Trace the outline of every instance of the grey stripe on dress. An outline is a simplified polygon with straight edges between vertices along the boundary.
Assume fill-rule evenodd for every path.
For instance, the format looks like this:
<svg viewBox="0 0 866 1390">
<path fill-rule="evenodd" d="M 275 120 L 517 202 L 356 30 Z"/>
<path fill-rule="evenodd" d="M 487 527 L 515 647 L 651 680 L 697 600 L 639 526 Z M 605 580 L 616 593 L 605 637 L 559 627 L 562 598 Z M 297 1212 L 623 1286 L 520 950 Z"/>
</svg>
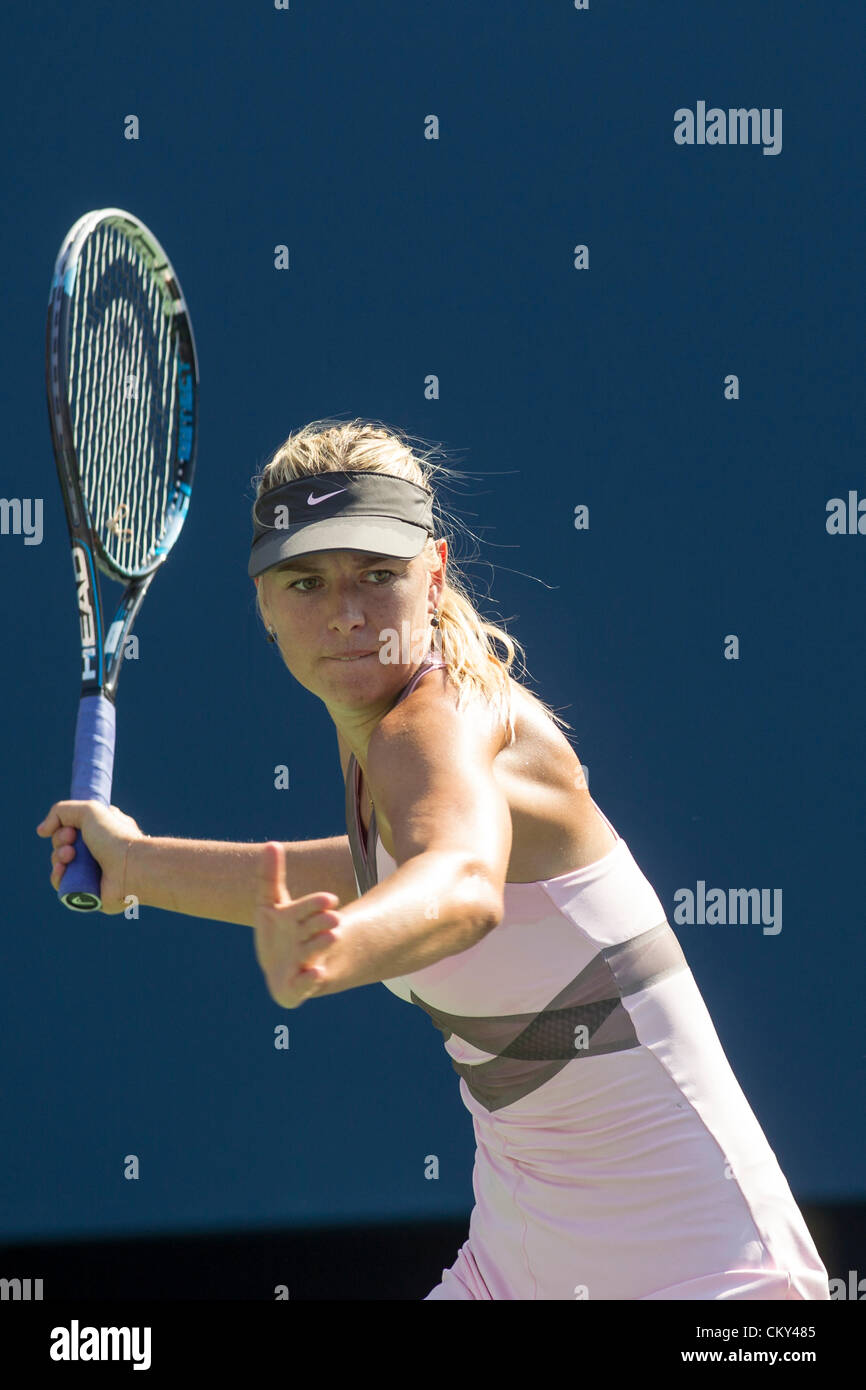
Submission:
<svg viewBox="0 0 866 1390">
<path fill-rule="evenodd" d="M 522 1099 L 553 1078 L 568 1063 L 641 1045 L 622 999 L 669 975 L 689 968 L 677 938 L 666 919 L 659 924 L 618 944 L 604 948 L 545 1006 L 538 1012 L 485 1017 L 451 1015 L 432 1007 L 411 990 L 411 1000 L 427 1013 L 446 1041 L 453 1035 L 491 1055 L 491 1060 L 474 1064 L 451 1062 L 475 1100 L 491 1113 Z M 353 753 L 349 756 L 346 780 L 346 822 L 359 896 L 377 885 L 376 844 L 379 837 L 373 808 L 365 842 L 360 814 L 361 770 Z"/>
<path fill-rule="evenodd" d="M 446 1042 L 452 1035 L 492 1055 L 489 1061 L 474 1064 L 451 1062 L 456 1072 L 464 1080 L 473 1098 L 491 1112 L 525 1097 L 556 1075 L 567 1063 L 640 1046 L 631 1018 L 622 999 L 688 966 L 676 935 L 666 920 L 624 942 L 603 949 L 539 1012 L 488 1017 L 451 1015 L 436 1009 L 410 990 L 411 1000 L 426 1011 Z"/>
</svg>

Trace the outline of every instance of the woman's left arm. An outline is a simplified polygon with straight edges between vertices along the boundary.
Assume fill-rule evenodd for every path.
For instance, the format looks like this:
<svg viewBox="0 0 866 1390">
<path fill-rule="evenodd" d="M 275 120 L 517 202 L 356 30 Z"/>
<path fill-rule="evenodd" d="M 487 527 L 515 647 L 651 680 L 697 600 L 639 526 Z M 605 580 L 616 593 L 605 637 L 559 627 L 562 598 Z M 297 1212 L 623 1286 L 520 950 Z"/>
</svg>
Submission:
<svg viewBox="0 0 866 1390">
<path fill-rule="evenodd" d="M 502 739 L 501 728 L 475 703 L 458 713 L 455 702 L 420 684 L 410 704 L 396 706 L 376 728 L 369 744 L 367 778 L 373 804 L 380 809 L 392 832 L 397 868 L 387 879 L 340 910 L 334 938 L 317 963 L 324 972 L 314 994 L 331 994 L 416 971 L 471 947 L 500 922 L 504 911 L 504 889 L 513 838 L 509 806 L 492 770 Z"/>
</svg>

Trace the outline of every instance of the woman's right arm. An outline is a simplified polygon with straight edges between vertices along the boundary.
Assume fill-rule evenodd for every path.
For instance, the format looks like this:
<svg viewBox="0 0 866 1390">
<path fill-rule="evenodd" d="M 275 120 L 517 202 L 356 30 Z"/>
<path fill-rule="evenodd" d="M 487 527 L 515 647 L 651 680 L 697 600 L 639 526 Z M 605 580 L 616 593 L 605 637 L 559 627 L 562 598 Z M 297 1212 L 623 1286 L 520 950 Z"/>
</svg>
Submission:
<svg viewBox="0 0 866 1390">
<path fill-rule="evenodd" d="M 205 841 L 146 836 L 134 820 L 115 807 L 90 801 L 56 802 L 36 831 L 43 838 L 51 837 L 53 846 L 51 884 L 57 890 L 66 866 L 75 858 L 75 842 L 80 834 L 102 870 L 101 889 L 105 914 L 124 912 L 130 894 L 142 905 L 217 921 L 253 926 L 259 866 L 264 844 Z M 334 893 L 343 905 L 358 898 L 348 836 L 285 843 L 287 885 L 292 899 L 322 891 Z"/>
<path fill-rule="evenodd" d="M 254 926 L 256 890 L 264 844 L 185 840 L 157 837 L 145 837 L 131 841 L 127 856 L 124 895 L 135 894 L 141 905 L 218 921 Z M 320 891 L 337 894 L 341 906 L 358 898 L 348 836 L 284 843 L 287 887 L 293 900 Z"/>
</svg>

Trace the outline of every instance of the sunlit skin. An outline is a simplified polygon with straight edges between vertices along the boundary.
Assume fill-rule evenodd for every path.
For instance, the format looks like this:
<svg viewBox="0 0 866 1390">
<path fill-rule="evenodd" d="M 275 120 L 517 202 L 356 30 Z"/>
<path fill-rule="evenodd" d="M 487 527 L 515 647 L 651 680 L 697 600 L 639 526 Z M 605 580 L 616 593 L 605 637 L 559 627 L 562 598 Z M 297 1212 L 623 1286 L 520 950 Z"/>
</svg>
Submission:
<svg viewBox="0 0 866 1390">
<path fill-rule="evenodd" d="M 284 663 L 298 682 L 323 701 L 342 738 L 363 762 L 371 735 L 418 664 L 416 633 L 427 633 L 444 584 L 447 541 L 437 541 L 434 566 L 421 555 L 409 560 L 380 557 L 346 549 L 313 552 L 256 577 L 260 609 L 268 627 L 274 630 Z M 338 939 L 342 919 L 336 894 L 322 893 L 292 901 L 286 886 L 284 856 L 278 841 L 264 846 L 259 875 L 254 933 L 256 954 L 273 998 L 285 1008 L 295 1008 L 318 991 L 326 972 L 328 950 Z M 388 632 L 408 633 L 408 650 L 397 649 L 397 662 L 379 659 Z M 358 661 L 334 660 L 338 654 L 363 651 L 374 653 Z"/>
<path fill-rule="evenodd" d="M 374 730 L 414 672 L 432 636 L 431 617 L 442 598 L 448 542 L 437 540 L 433 553 L 406 560 L 366 555 L 346 548 L 314 552 L 293 562 L 296 568 L 277 567 L 256 578 L 261 610 L 268 627 L 274 630 L 284 663 L 298 682 L 323 701 L 342 739 L 365 766 L 368 745 Z M 256 955 L 273 998 L 285 1008 L 295 1008 L 319 991 L 326 974 L 329 950 L 339 939 L 343 916 L 334 892 L 313 892 L 292 900 L 286 885 L 284 848 L 278 841 L 268 841 L 262 849 L 257 882 L 254 934 Z M 74 855 L 75 826 L 93 826 L 92 847 L 100 852 L 108 911 L 120 912 L 124 906 L 125 841 L 143 837 L 139 826 L 116 808 L 57 802 L 36 833 L 53 837 L 53 885 Z M 398 634 L 397 661 L 379 659 L 389 631 Z M 336 655 L 370 650 L 374 655 L 359 661 L 336 661 Z"/>
<path fill-rule="evenodd" d="M 371 734 L 418 666 L 418 635 L 431 633 L 431 616 L 441 599 L 447 555 L 447 540 L 436 541 L 433 562 L 421 555 L 409 560 L 370 556 L 348 549 L 315 551 L 290 562 L 295 568 L 274 567 L 256 578 L 260 607 L 268 627 L 274 630 L 283 661 L 298 682 L 323 701 L 340 735 L 363 763 Z M 397 661 L 379 659 L 389 631 L 409 635 L 408 645 L 401 642 Z M 335 661 L 337 655 L 371 650 L 375 655 L 359 661 Z"/>
</svg>

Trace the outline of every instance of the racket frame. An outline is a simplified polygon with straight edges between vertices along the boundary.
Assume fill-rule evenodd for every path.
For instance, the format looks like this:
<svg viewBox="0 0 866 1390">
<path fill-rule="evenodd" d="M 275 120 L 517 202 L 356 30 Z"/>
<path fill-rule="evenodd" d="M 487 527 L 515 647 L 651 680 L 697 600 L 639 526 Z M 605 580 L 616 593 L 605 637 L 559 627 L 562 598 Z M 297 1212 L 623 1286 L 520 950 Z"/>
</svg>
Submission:
<svg viewBox="0 0 866 1390">
<path fill-rule="evenodd" d="M 57 256 L 49 297 L 46 333 L 46 390 L 52 441 L 69 534 L 78 603 L 81 655 L 81 686 L 75 738 L 71 799 L 94 799 L 109 806 L 113 773 L 116 693 L 125 645 L 149 586 L 179 536 L 187 514 L 195 466 L 198 425 L 198 365 L 192 326 L 177 276 L 160 243 L 140 220 L 122 209 L 108 208 L 84 214 L 70 229 Z M 80 478 L 67 387 L 70 318 L 74 286 L 83 247 L 90 236 L 106 221 L 120 228 L 152 264 L 152 274 L 161 276 L 173 309 L 173 332 L 179 361 L 174 384 L 177 400 L 177 425 L 174 431 L 172 494 L 167 507 L 162 535 L 143 565 L 135 569 L 124 566 L 110 556 L 92 523 Z M 75 859 L 65 867 L 58 893 L 61 903 L 75 911 L 92 911 L 101 907 L 101 870 L 79 834 Z M 126 586 L 111 625 L 105 630 L 99 573 Z"/>
</svg>

